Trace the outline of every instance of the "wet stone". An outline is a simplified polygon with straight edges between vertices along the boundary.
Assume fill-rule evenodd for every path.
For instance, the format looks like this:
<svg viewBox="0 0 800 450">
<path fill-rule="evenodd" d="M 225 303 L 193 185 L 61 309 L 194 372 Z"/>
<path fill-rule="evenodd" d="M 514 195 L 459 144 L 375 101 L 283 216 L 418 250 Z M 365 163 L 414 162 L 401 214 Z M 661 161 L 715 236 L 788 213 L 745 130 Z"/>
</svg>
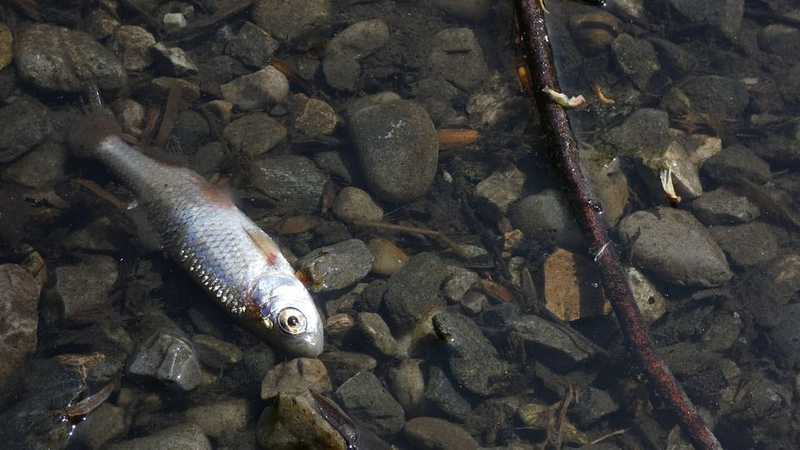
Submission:
<svg viewBox="0 0 800 450">
<path fill-rule="evenodd" d="M 140 71 L 148 67 L 153 61 L 151 52 L 151 48 L 156 44 L 156 40 L 154 36 L 142 27 L 131 25 L 122 25 L 115 30 L 111 41 L 111 47 L 120 59 L 125 69 L 131 71 Z"/>
<path fill-rule="evenodd" d="M 339 385 L 352 377 L 359 372 L 370 371 L 376 368 L 377 364 L 376 359 L 368 355 L 361 353 L 333 351 L 331 352 L 326 352 L 320 355 L 320 360 L 324 363 L 328 370 L 332 381 L 335 385 Z"/>
<path fill-rule="evenodd" d="M 611 129 L 604 138 L 612 148 L 622 153 L 635 155 L 662 154 L 667 150 L 671 141 L 669 133 L 669 116 L 665 111 L 648 108 L 642 108 L 629 115 L 621 125 Z"/>
<path fill-rule="evenodd" d="M 54 131 L 47 108 L 37 101 L 24 97 L 6 106 L 0 107 L 0 121 L 3 125 L 0 129 L 0 163 L 7 163 L 21 156 L 40 143 Z"/>
<path fill-rule="evenodd" d="M 88 81 L 92 81 L 102 90 L 112 90 L 122 88 L 127 82 L 126 74 L 122 65 L 111 52 L 94 40 L 89 34 L 60 27 L 42 24 L 36 24 L 23 29 L 17 36 L 15 63 L 20 77 L 40 88 L 57 91 L 80 92 Z M 71 63 L 67 63 L 67 58 L 71 58 Z"/>
<path fill-rule="evenodd" d="M 270 34 L 251 22 L 245 22 L 234 37 L 229 41 L 225 50 L 226 54 L 236 58 L 248 66 L 263 67 L 271 61 L 273 55 L 279 47 L 278 41 Z"/>
<path fill-rule="evenodd" d="M 203 175 L 209 175 L 218 172 L 226 157 L 226 147 L 222 142 L 215 141 L 206 144 L 200 147 L 189 162 L 190 168 Z"/>
<path fill-rule="evenodd" d="M 720 184 L 726 184 L 736 180 L 741 177 L 758 184 L 764 183 L 770 179 L 770 168 L 768 163 L 754 154 L 746 147 L 739 145 L 733 145 L 725 148 L 718 154 L 708 159 L 703 165 L 702 170 L 703 174 Z"/>
<path fill-rule="evenodd" d="M 487 15 L 491 8 L 492 4 L 491 0 L 434 0 L 431 2 L 447 13 L 457 18 L 470 20 L 477 22 L 483 20 Z"/>
<path fill-rule="evenodd" d="M 112 104 L 112 109 L 120 125 L 125 132 L 137 137 L 141 136 L 143 130 L 145 118 L 145 109 L 142 104 L 131 99 L 119 99 Z"/>
<path fill-rule="evenodd" d="M 548 365 L 552 364 L 569 366 L 577 364 L 595 357 L 597 353 L 595 348 L 567 333 L 559 326 L 538 316 L 532 315 L 523 315 L 508 319 L 508 327 L 510 334 L 510 338 L 530 347 L 533 352 L 545 349 L 560 357 L 561 361 L 552 358 L 548 359 Z"/>
<path fill-rule="evenodd" d="M 777 257 L 771 261 L 754 267 L 748 270 L 737 284 L 734 292 L 741 296 L 743 303 L 754 316 L 757 323 L 765 327 L 773 327 L 782 319 L 782 315 L 776 314 L 776 310 L 791 301 L 800 291 L 800 255 L 792 252 L 788 252 Z"/>
<path fill-rule="evenodd" d="M 0 70 L 2 70 L 8 66 L 12 62 L 14 54 L 13 51 L 13 35 L 8 26 L 4 23 L 0 23 Z"/>
<path fill-rule="evenodd" d="M 450 269 L 452 274 L 443 286 L 444 293 L 447 299 L 454 303 L 460 302 L 469 290 L 479 282 L 480 278 L 477 273 L 458 266 L 451 266 Z"/>
<path fill-rule="evenodd" d="M 444 370 L 436 366 L 431 366 L 428 372 L 428 378 L 425 387 L 424 397 L 426 404 L 450 419 L 459 422 L 464 422 L 469 415 L 472 409 L 470 403 L 457 391 L 448 377 Z"/>
<path fill-rule="evenodd" d="M 289 131 L 282 124 L 265 113 L 252 113 L 235 120 L 225 127 L 223 135 L 231 150 L 239 152 L 252 158 L 256 158 L 263 155 L 286 140 Z"/>
<path fill-rule="evenodd" d="M 741 26 L 744 10 L 744 0 L 713 0 L 701 3 L 698 3 L 691 0 L 669 0 L 669 4 L 685 19 L 692 24 L 705 26 L 709 26 L 719 32 L 724 36 L 732 39 L 737 37 Z"/>
<path fill-rule="evenodd" d="M 351 223 L 356 222 L 369 222 L 373 221 L 378 222 L 382 220 L 383 216 L 383 209 L 375 203 L 367 192 L 355 187 L 349 186 L 341 190 L 334 201 L 333 208 L 333 212 L 337 217 L 345 222 Z"/>
<path fill-rule="evenodd" d="M 257 0 L 251 14 L 254 23 L 278 39 L 296 44 L 303 39 L 325 28 L 330 18 L 332 11 L 330 0 Z"/>
<path fill-rule="evenodd" d="M 434 74 L 451 82 L 461 89 L 468 91 L 478 88 L 483 81 L 489 76 L 489 72 L 483 51 L 477 38 L 472 30 L 468 28 L 448 28 L 436 34 L 432 39 L 430 60 L 431 70 Z M 460 70 L 452 70 L 457 66 Z"/>
<path fill-rule="evenodd" d="M 331 105 L 322 100 L 314 98 L 309 98 L 303 94 L 295 94 L 290 97 L 289 106 L 292 117 L 294 128 L 300 133 L 308 137 L 314 137 L 331 135 L 335 130 L 338 123 L 338 117 L 336 112 Z"/>
<path fill-rule="evenodd" d="M 161 68 L 167 75 L 172 76 L 181 77 L 194 75 L 198 73 L 199 69 L 186 53 L 180 47 L 167 47 L 162 43 L 158 43 L 152 47 L 152 52 L 156 58 L 156 62 L 160 64 Z"/>
<path fill-rule="evenodd" d="M 267 372 L 262 382 L 261 391 L 261 398 L 265 400 L 275 397 L 280 394 L 299 395 L 308 390 L 318 393 L 329 392 L 332 388 L 330 379 L 325 365 L 319 359 L 303 358 L 297 358 L 277 365 Z"/>
<path fill-rule="evenodd" d="M 115 250 L 114 239 L 115 227 L 108 218 L 100 217 L 85 227 L 70 234 L 64 239 L 63 244 L 66 249 L 73 250 L 80 250 L 102 252 L 110 252 Z"/>
<path fill-rule="evenodd" d="M 184 153 L 195 153 L 198 145 L 207 140 L 210 134 L 209 124 L 205 118 L 199 113 L 195 111 L 189 110 L 180 113 L 177 118 L 174 127 L 170 136 L 170 141 L 168 145 L 172 145 L 178 148 Z"/>
<path fill-rule="evenodd" d="M 250 182 L 257 192 L 257 197 L 263 197 L 274 202 L 281 207 L 306 212 L 318 211 L 325 185 L 328 179 L 316 166 L 311 160 L 305 157 L 294 155 L 285 155 L 271 158 L 266 158 L 253 162 L 250 166 Z"/>
<path fill-rule="evenodd" d="M 518 200 L 522 192 L 526 177 L 524 173 L 512 165 L 506 168 L 496 171 L 476 185 L 475 190 L 475 195 L 479 198 L 491 205 L 502 214 L 505 214 L 511 204 Z"/>
<path fill-rule="evenodd" d="M 0 270 L 0 352 L 4 355 L 0 364 L 0 387 L 7 388 L 7 384 L 12 377 L 24 364 L 27 357 L 36 349 L 38 322 L 38 301 L 41 287 L 29 272 L 22 267 L 14 264 L 2 264 Z"/>
<path fill-rule="evenodd" d="M 626 217 L 620 222 L 619 230 L 623 243 L 631 248 L 631 262 L 665 281 L 680 285 L 702 287 L 714 287 L 726 283 L 733 275 L 722 251 L 705 228 L 689 212 L 667 208 L 658 208 L 650 211 L 638 211 Z"/>
<path fill-rule="evenodd" d="M 590 386 L 580 392 L 576 399 L 573 407 L 570 412 L 576 423 L 581 428 L 585 428 L 590 426 L 602 418 L 619 410 L 619 406 L 606 391 L 595 388 Z"/>
<path fill-rule="evenodd" d="M 509 217 L 513 226 L 519 229 L 530 239 L 553 244 L 569 248 L 574 248 L 580 246 L 583 239 L 582 234 L 572 214 L 566 199 L 561 192 L 553 189 L 548 189 L 538 193 L 525 197 L 510 207 Z"/>
<path fill-rule="evenodd" d="M 473 393 L 478 395 L 487 396 L 502 389 L 509 374 L 509 367 L 505 362 L 499 359 L 497 351 L 472 320 L 458 313 L 444 312 L 436 314 L 433 318 L 433 323 L 436 334 L 447 348 L 450 354 L 448 363 L 451 374 L 458 384 Z"/>
<path fill-rule="evenodd" d="M 417 417 L 407 422 L 404 428 L 403 433 L 407 440 L 413 444 L 414 448 L 432 450 L 478 450 L 479 444 L 468 432 L 458 425 L 439 418 L 429 417 Z"/>
<path fill-rule="evenodd" d="M 748 223 L 759 217 L 760 213 L 760 209 L 746 197 L 738 195 L 724 188 L 720 188 L 713 191 L 705 193 L 700 197 L 692 202 L 691 207 L 692 211 L 697 218 L 707 226 L 714 225 L 728 225 Z"/>
<path fill-rule="evenodd" d="M 242 351 L 235 345 L 212 336 L 200 334 L 202 335 L 196 335 L 192 338 L 199 360 L 204 364 L 215 369 L 220 369 L 237 364 L 242 358 Z"/>
<path fill-rule="evenodd" d="M 398 356 L 398 344 L 392 335 L 388 326 L 381 316 L 377 314 L 369 312 L 360 312 L 357 317 L 357 326 L 367 346 L 378 354 L 389 357 Z"/>
<path fill-rule="evenodd" d="M 374 19 L 356 23 L 343 30 L 331 39 L 326 48 L 323 63 L 323 73 L 328 84 L 338 90 L 353 91 L 356 87 L 361 71 L 359 60 L 370 55 L 384 46 L 389 38 L 389 27 L 383 20 Z"/>
<path fill-rule="evenodd" d="M 123 408 L 106 403 L 104 403 L 91 413 L 86 418 L 77 428 L 74 436 L 75 440 L 90 449 L 102 449 L 106 443 L 127 433 L 127 427 L 125 413 Z"/>
<path fill-rule="evenodd" d="M 626 272 L 629 286 L 630 286 L 636 303 L 643 318 L 649 323 L 657 322 L 667 311 L 666 299 L 650 281 L 647 277 L 634 267 L 627 267 Z"/>
<path fill-rule="evenodd" d="M 800 31 L 796 28 L 781 24 L 770 24 L 761 29 L 758 35 L 758 39 L 759 47 L 767 52 L 781 56 L 787 59 L 795 58 L 798 46 L 800 48 Z"/>
<path fill-rule="evenodd" d="M 403 250 L 387 239 L 375 238 L 368 241 L 367 245 L 374 258 L 372 272 L 381 275 L 392 275 L 400 270 L 408 261 L 409 257 Z"/>
<path fill-rule="evenodd" d="M 185 410 L 185 417 L 187 422 L 197 425 L 208 436 L 217 438 L 233 431 L 241 431 L 246 429 L 251 419 L 250 407 L 246 399 L 225 399 L 201 405 L 191 406 Z"/>
<path fill-rule="evenodd" d="M 192 450 L 212 450 L 212 446 L 202 429 L 196 425 L 192 424 L 184 424 L 171 427 L 146 436 L 113 444 L 108 447 L 108 450 L 169 450 L 173 449 Z"/>
<path fill-rule="evenodd" d="M 301 395 L 280 394 L 276 408 L 269 407 L 264 410 L 257 426 L 257 440 L 262 448 L 281 450 L 288 450 L 300 448 L 334 450 L 345 450 L 347 445 L 342 436 L 328 421 L 322 411 L 321 402 L 316 399 L 306 392 Z M 326 409 L 325 414 L 331 413 Z"/>
<path fill-rule="evenodd" d="M 54 322 L 62 320 L 71 324 L 83 324 L 111 316 L 110 293 L 119 276 L 119 270 L 115 258 L 99 255 L 83 256 L 78 264 L 56 267 L 55 272 L 56 283 L 54 291 L 48 292 L 46 299 L 47 311 L 45 316 L 49 321 Z"/>
<path fill-rule="evenodd" d="M 745 110 L 750 100 L 747 89 L 739 80 L 715 75 L 689 77 L 666 95 L 665 104 L 671 101 L 670 97 L 682 94 L 689 100 L 689 111 L 694 113 L 707 114 L 711 117 L 723 119 L 732 119 L 741 115 Z"/>
<path fill-rule="evenodd" d="M 795 303 L 783 306 L 777 311 L 772 310 L 779 315 L 778 324 L 769 333 L 774 350 L 780 357 L 781 360 L 791 367 L 800 367 L 800 329 L 797 325 L 800 320 L 800 304 Z"/>
<path fill-rule="evenodd" d="M 432 185 L 438 164 L 438 137 L 428 114 L 419 104 L 404 99 L 361 108 L 352 114 L 349 123 L 358 158 L 371 191 L 379 199 L 391 202 L 404 202 L 416 199 L 426 194 Z"/>
<path fill-rule="evenodd" d="M 546 259 L 542 270 L 544 282 L 543 291 L 546 308 L 560 319 L 569 322 L 584 318 L 600 316 L 609 312 L 609 306 L 603 297 L 601 290 L 598 288 L 601 278 L 591 260 L 580 255 L 557 247 Z"/>
<path fill-rule="evenodd" d="M 766 373 L 755 372 L 743 379 L 738 389 L 738 394 L 730 415 L 731 419 L 744 422 L 755 422 L 768 417 L 774 416 L 790 408 L 790 403 L 792 396 L 791 391 L 785 386 L 772 381 Z"/>
<path fill-rule="evenodd" d="M 656 52 L 652 44 L 645 40 L 636 39 L 632 35 L 622 33 L 616 38 L 612 45 L 612 49 L 617 63 L 627 77 L 628 76 L 639 89 L 645 89 L 653 75 L 654 75 L 661 69 Z"/>
<path fill-rule="evenodd" d="M 422 253 L 412 257 L 404 267 L 389 279 L 383 305 L 387 322 L 394 328 L 395 332 L 407 331 L 426 319 L 435 311 L 445 306 L 444 300 L 439 294 L 441 286 L 450 274 L 448 268 L 434 253 Z"/>
<path fill-rule="evenodd" d="M 52 188 L 56 182 L 64 177 L 67 158 L 67 151 L 62 144 L 50 141 L 45 141 L 13 163 L 3 173 L 4 177 L 24 186 L 41 189 Z"/>
<path fill-rule="evenodd" d="M 130 374 L 151 377 L 174 384 L 184 391 L 192 390 L 202 382 L 202 374 L 196 353 L 190 341 L 184 337 L 170 331 L 162 331 L 155 333 L 143 343 L 134 355 L 127 370 Z"/>
<path fill-rule="evenodd" d="M 356 171 L 355 163 L 348 155 L 344 155 L 340 152 L 336 151 L 328 151 L 316 153 L 313 158 L 317 165 L 324 171 L 331 175 L 340 179 L 347 184 L 352 183 L 353 179 L 353 175 Z"/>
<path fill-rule="evenodd" d="M 387 379 L 390 392 L 397 400 L 409 415 L 411 415 L 420 408 L 426 389 L 425 382 L 421 367 L 422 360 L 416 359 L 404 359 L 395 366 L 388 369 Z"/>
<path fill-rule="evenodd" d="M 778 238 L 771 226 L 762 222 L 752 222 L 747 224 L 731 226 L 719 226 L 713 227 L 709 230 L 713 238 L 723 250 L 732 264 L 738 267 L 749 267 L 769 261 L 779 254 L 779 245 Z"/>
<path fill-rule="evenodd" d="M 259 71 L 239 77 L 227 83 L 220 86 L 223 98 L 244 111 L 262 110 L 287 101 L 289 92 L 289 84 L 286 76 L 274 67 L 270 65 Z"/>
<path fill-rule="evenodd" d="M 343 408 L 350 413 L 353 418 L 364 423 L 366 429 L 378 435 L 384 435 L 397 433 L 402 429 L 405 422 L 405 414 L 402 407 L 384 388 L 380 380 L 370 372 L 360 372 L 342 384 L 336 391 L 336 397 L 341 403 Z"/>
<path fill-rule="evenodd" d="M 323 292 L 341 289 L 351 286 L 366 276 L 372 270 L 373 257 L 369 250 L 362 240 L 350 239 L 330 246 L 316 249 L 299 260 L 296 266 L 310 277 L 312 284 L 311 288 L 312 292 Z"/>
</svg>

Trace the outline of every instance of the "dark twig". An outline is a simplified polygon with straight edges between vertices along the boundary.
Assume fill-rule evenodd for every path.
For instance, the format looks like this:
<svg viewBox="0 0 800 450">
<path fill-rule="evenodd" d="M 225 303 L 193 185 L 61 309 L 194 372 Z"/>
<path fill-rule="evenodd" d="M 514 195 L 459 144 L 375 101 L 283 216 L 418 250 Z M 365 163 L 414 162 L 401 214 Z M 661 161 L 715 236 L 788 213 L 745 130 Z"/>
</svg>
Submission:
<svg viewBox="0 0 800 450">
<path fill-rule="evenodd" d="M 602 208 L 592 193 L 592 189 L 580 166 L 577 145 L 565 110 L 540 91 L 546 87 L 560 92 L 548 37 L 543 10 L 537 0 L 515 0 L 520 33 L 527 56 L 528 69 L 532 76 L 536 103 L 544 127 L 549 134 L 554 158 L 570 191 L 572 201 L 584 229 L 590 240 L 602 277 L 606 297 L 613 307 L 631 352 L 645 372 L 655 393 L 668 403 L 691 441 L 700 450 L 722 450 L 721 445 L 703 420 L 662 359 L 656 355 L 646 328 L 634 299 L 614 244 L 609 238 L 608 227 L 602 214 Z"/>
</svg>

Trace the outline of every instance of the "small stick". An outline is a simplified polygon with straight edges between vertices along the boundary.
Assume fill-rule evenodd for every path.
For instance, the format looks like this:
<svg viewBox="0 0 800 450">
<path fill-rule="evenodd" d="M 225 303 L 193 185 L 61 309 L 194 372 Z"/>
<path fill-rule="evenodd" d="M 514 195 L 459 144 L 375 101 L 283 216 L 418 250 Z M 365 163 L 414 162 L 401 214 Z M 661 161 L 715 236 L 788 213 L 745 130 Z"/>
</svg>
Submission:
<svg viewBox="0 0 800 450">
<path fill-rule="evenodd" d="M 109 192 L 98 185 L 98 184 L 91 180 L 80 178 L 78 178 L 74 181 L 81 186 L 87 189 L 100 198 L 107 201 L 119 210 L 124 211 L 128 209 L 128 204 L 119 199 Z"/>
<path fill-rule="evenodd" d="M 469 129 L 440 129 L 438 132 L 439 150 L 445 150 L 459 148 L 467 146 L 477 142 L 480 135 L 478 131 Z"/>
<path fill-rule="evenodd" d="M 182 100 L 182 87 L 177 83 L 173 83 L 170 88 L 166 102 L 160 128 L 155 141 L 155 145 L 160 148 L 164 148 L 171 133 L 176 123 L 178 114 Z"/>
<path fill-rule="evenodd" d="M 470 259 L 470 256 L 462 249 L 460 245 L 455 242 L 439 231 L 416 227 L 378 222 L 366 222 L 358 221 L 353 223 L 354 225 L 359 226 L 381 229 L 389 231 L 394 231 L 407 234 L 417 234 L 437 238 L 451 249 L 455 254 L 464 259 Z"/>
</svg>

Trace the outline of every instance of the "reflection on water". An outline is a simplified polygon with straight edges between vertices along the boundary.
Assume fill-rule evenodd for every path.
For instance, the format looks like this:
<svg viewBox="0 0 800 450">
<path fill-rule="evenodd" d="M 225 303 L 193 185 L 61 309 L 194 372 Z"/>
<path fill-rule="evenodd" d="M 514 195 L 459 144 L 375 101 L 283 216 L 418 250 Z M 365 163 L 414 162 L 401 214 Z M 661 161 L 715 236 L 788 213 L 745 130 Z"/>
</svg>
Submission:
<svg viewBox="0 0 800 450">
<path fill-rule="evenodd" d="M 11 0 L 0 6 L 0 342 L 0 433 L 7 448 L 144 449 L 171 448 L 369 449 L 684 448 L 686 444 L 660 399 L 652 398 L 632 364 L 600 286 L 595 257 L 575 221 L 530 100 L 511 2 L 490 0 L 417 2 L 304 0 L 102 1 Z M 726 449 L 797 449 L 796 400 L 800 362 L 800 254 L 798 247 L 800 180 L 800 63 L 800 11 L 790 0 L 708 2 L 623 0 L 597 4 L 550 0 L 548 26 L 565 101 L 582 94 L 585 103 L 569 111 L 584 167 L 624 256 L 634 294 L 660 353 L 696 405 L 702 409 Z M 212 183 L 197 183 L 225 230 L 225 209 L 234 204 L 272 237 L 312 294 L 325 322 L 325 351 L 317 358 L 293 358 L 240 326 L 261 313 L 247 307 L 253 290 L 231 283 L 253 267 L 222 275 L 207 268 L 209 249 L 228 246 L 220 260 L 242 262 L 228 232 L 203 240 L 191 206 L 180 212 L 191 219 L 168 227 L 145 213 L 174 183 L 138 166 L 84 159 L 113 131 L 157 161 L 189 168 Z M 79 128 L 77 120 L 100 103 L 116 119 Z M 229 313 L 228 297 L 243 299 L 239 320 Z M 171 252 L 163 237 L 178 238 L 185 253 Z M 302 321 L 288 319 L 265 326 L 299 327 Z M 138 199 L 136 185 L 150 189 Z M 264 252 L 267 267 L 277 255 Z"/>
</svg>

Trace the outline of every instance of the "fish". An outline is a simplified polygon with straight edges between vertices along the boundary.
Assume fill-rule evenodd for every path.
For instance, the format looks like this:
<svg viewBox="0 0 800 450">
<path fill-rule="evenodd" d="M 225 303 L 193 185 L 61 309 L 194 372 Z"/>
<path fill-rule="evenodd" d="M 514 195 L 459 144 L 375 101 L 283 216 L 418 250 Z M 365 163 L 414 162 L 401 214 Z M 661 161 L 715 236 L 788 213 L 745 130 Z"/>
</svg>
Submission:
<svg viewBox="0 0 800 450">
<path fill-rule="evenodd" d="M 190 169 L 165 163 L 149 157 L 124 140 L 116 120 L 109 113 L 93 112 L 81 116 L 74 125 L 69 141 L 73 156 L 98 160 L 135 194 L 138 204 L 146 211 L 148 225 L 159 235 L 159 244 L 166 254 L 179 265 L 226 311 L 243 325 L 275 346 L 295 356 L 316 357 L 324 350 L 324 333 L 321 317 L 312 297 L 274 241 L 237 206 L 229 195 Z"/>
</svg>

